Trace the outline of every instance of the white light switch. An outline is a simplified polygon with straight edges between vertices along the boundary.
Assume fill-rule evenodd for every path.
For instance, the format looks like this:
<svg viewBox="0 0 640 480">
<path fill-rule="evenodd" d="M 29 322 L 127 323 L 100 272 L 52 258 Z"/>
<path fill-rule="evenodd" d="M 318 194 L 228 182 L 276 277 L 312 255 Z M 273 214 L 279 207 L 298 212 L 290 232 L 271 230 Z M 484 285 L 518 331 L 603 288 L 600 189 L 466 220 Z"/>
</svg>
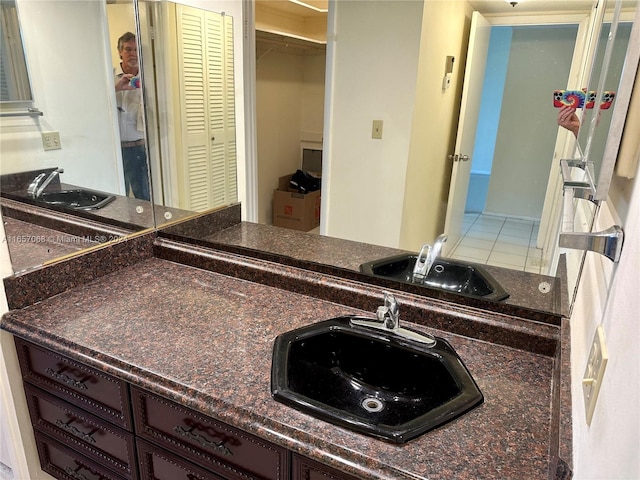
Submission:
<svg viewBox="0 0 640 480">
<path fill-rule="evenodd" d="M 598 395 L 602 382 L 608 358 L 608 354 L 604 337 L 604 331 L 602 325 L 598 325 L 594 338 L 589 355 L 582 382 L 586 417 L 587 424 L 590 425 L 593 415 Z"/>
<path fill-rule="evenodd" d="M 372 131 L 372 138 L 375 139 L 382 139 L 383 121 L 381 120 L 373 120 Z"/>
</svg>

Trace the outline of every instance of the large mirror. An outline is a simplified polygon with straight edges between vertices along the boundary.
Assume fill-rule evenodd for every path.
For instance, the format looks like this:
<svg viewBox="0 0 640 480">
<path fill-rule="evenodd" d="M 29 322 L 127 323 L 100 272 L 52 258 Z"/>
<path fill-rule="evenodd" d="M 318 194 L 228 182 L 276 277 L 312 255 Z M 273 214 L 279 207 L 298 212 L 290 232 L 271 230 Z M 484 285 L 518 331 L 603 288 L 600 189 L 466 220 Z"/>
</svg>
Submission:
<svg viewBox="0 0 640 480">
<path fill-rule="evenodd" d="M 34 110 L 13 102 L 11 111 L 3 108 L 1 140 L 2 153 L 1 178 L 3 224 L 14 272 L 25 271 L 107 241 L 118 239 L 134 231 L 155 227 L 148 159 L 157 157 L 151 151 L 159 134 L 150 126 L 144 111 L 153 111 L 156 97 L 153 74 L 144 82 L 141 48 L 147 41 L 141 37 L 138 4 L 132 0 L 104 1 L 51 1 L 19 0 L 14 2 L 3 2 L 3 23 L 6 12 L 10 13 L 17 33 L 22 33 L 25 54 L 31 75 Z M 159 213 L 164 221 L 188 217 L 192 212 L 165 206 Z M 82 216 L 84 224 L 74 221 Z"/>
<path fill-rule="evenodd" d="M 290 19 L 295 7 L 288 2 L 256 2 L 257 151 L 258 205 L 252 217 L 265 226 L 272 222 L 272 197 L 280 176 L 300 169 L 304 150 L 324 148 L 321 234 L 381 246 L 369 255 L 382 255 L 385 248 L 418 251 L 422 243 L 432 243 L 439 233 L 449 233 L 446 256 L 532 274 L 540 279 L 555 276 L 560 257 L 557 241 L 546 244 L 562 212 L 546 211 L 545 197 L 561 195 L 556 164 L 564 155 L 563 146 L 576 140 L 557 125 L 552 100 L 553 90 L 581 85 L 591 89 L 587 51 L 603 20 L 604 2 L 563 3 L 558 13 L 558 2 L 520 2 L 514 7 L 504 2 L 375 2 L 331 2 L 328 7 L 329 37 L 325 63 L 321 44 L 311 32 L 284 32 L 274 19 L 279 4 Z M 470 33 L 473 9 L 487 14 L 471 43 L 485 35 L 487 60 L 479 80 L 488 86 L 474 91 L 482 118 L 467 150 L 458 150 L 455 134 L 464 124 L 458 124 Z M 293 252 L 289 244 L 276 246 L 263 238 L 280 234 L 266 228 L 263 235 L 251 235 L 256 230 L 246 227 L 214 236 L 208 229 L 188 233 L 196 239 L 222 243 L 355 270 L 358 258 L 327 258 L 316 253 L 324 247 L 316 237 L 306 237 L 307 250 Z M 314 1 L 302 24 L 315 26 L 322 9 Z M 384 120 L 382 139 L 371 139 L 372 120 Z M 443 87 L 448 56 L 456 58 L 448 89 Z M 451 212 L 453 187 L 462 191 L 459 210 Z M 636 2 L 625 2 L 625 19 L 632 19 Z M 460 165 L 467 167 L 467 181 L 454 184 L 452 177 L 462 177 Z M 602 63 L 602 47 L 594 46 L 590 54 Z M 624 58 L 627 47 L 619 41 L 617 56 Z M 607 123 L 602 119 L 598 133 L 606 137 Z M 473 161 L 454 164 L 455 157 L 470 157 Z M 324 74 L 332 82 L 330 91 L 324 89 Z M 579 268 L 570 273 L 575 284 Z"/>
</svg>

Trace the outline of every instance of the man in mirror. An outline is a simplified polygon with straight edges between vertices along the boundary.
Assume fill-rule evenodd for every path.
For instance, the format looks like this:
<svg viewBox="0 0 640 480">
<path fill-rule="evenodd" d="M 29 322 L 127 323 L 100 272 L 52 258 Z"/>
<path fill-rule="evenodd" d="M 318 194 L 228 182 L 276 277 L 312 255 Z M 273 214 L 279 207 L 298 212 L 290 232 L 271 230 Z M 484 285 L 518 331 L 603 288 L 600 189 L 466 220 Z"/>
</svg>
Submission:
<svg viewBox="0 0 640 480">
<path fill-rule="evenodd" d="M 121 61 L 120 65 L 121 71 L 116 74 L 115 85 L 119 123 L 125 185 L 127 196 L 131 190 L 134 197 L 143 200 L 150 200 L 147 160 L 144 130 L 144 115 L 140 85 L 139 74 L 138 54 L 136 37 L 132 32 L 127 32 L 118 39 L 117 48 Z"/>
</svg>

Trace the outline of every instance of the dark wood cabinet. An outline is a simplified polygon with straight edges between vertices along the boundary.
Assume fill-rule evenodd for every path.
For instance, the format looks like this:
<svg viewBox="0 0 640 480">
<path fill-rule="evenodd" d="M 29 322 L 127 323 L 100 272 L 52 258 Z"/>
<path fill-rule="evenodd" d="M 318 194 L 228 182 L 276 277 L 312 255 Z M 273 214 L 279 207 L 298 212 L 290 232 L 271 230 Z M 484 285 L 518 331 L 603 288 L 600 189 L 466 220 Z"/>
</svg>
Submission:
<svg viewBox="0 0 640 480">
<path fill-rule="evenodd" d="M 137 445 L 140 468 L 140 476 L 142 480 L 224 480 L 223 477 L 214 474 L 186 460 L 163 449 L 141 439 L 137 439 Z"/>
<path fill-rule="evenodd" d="M 138 436 L 155 443 L 208 469 L 226 478 L 237 479 L 257 478 L 272 480 L 288 480 L 289 463 L 287 450 L 210 418 L 176 403 L 132 386 L 132 398 L 136 431 Z"/>
<path fill-rule="evenodd" d="M 15 341 L 29 409 L 42 469 L 56 478 L 66 480 L 353 480 L 357 479 L 299 455 L 293 455 L 288 450 L 160 396 L 154 394 L 50 350 L 15 337 Z"/>
<path fill-rule="evenodd" d="M 48 436 L 36 430 L 35 435 L 36 444 L 43 470 L 56 478 L 67 480 L 124 480 L 124 478 L 105 468 L 100 464 L 85 457 L 76 451 L 70 448 Z"/>
<path fill-rule="evenodd" d="M 137 478 L 134 439 L 132 434 L 58 398 L 26 383 L 24 387 L 31 418 L 32 424 L 36 430 L 44 433 L 110 469 L 123 477 L 131 479 Z"/>
<path fill-rule="evenodd" d="M 128 430 L 132 429 L 131 409 L 127 383 L 109 375 L 34 344 L 22 340 L 16 337 L 15 342 L 19 361 L 24 381 L 39 387 L 89 412 L 121 427 Z"/>
<path fill-rule="evenodd" d="M 358 478 L 344 473 L 297 454 L 292 454 L 292 480 L 358 480 Z"/>
</svg>

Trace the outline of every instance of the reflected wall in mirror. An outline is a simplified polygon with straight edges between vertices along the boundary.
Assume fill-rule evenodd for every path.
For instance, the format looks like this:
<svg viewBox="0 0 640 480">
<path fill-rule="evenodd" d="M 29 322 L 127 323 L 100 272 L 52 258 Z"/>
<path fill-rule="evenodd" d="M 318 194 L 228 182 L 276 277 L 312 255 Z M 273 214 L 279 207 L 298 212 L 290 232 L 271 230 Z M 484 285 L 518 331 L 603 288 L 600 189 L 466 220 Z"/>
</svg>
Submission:
<svg viewBox="0 0 640 480">
<path fill-rule="evenodd" d="M 2 117 L 0 134 L 3 216 L 14 272 L 28 269 L 126 233 L 155 226 L 150 202 L 129 197 L 125 190 L 111 51 L 116 45 L 109 40 L 107 10 L 117 6 L 94 0 L 56 1 L 16 0 L 35 105 L 43 112 L 43 116 L 26 116 Z M 88 192 L 90 199 L 104 194 L 112 200 L 88 210 L 78 203 L 78 198 Z M 38 184 L 41 188 L 48 179 L 52 179 L 37 199 L 27 189 L 39 173 L 44 173 Z M 67 227 L 79 218 L 93 226 L 88 230 L 77 231 Z M 135 28 L 135 21 L 131 16 L 133 1 L 118 3 L 127 7 L 127 28 Z M 72 191 L 62 195 L 63 203 L 43 194 L 58 193 L 62 191 Z M 49 176 L 56 168 L 61 170 L 57 175 Z M 44 252 L 44 256 L 33 254 L 36 250 Z"/>
<path fill-rule="evenodd" d="M 20 29 L 20 24 L 16 5 L 14 0 L 0 0 L 0 102 L 23 102 L 32 100 L 31 89 Z"/>
</svg>

